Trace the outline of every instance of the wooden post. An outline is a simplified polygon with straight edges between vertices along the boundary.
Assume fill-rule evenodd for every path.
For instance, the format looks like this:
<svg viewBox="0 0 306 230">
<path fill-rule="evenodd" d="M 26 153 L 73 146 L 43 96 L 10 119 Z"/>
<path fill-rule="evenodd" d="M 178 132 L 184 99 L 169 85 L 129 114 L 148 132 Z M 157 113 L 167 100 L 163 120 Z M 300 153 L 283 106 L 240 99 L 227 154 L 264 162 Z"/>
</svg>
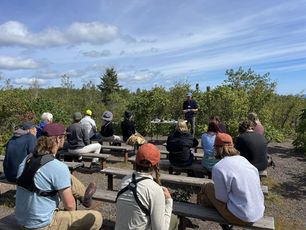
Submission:
<svg viewBox="0 0 306 230">
<path fill-rule="evenodd" d="M 108 190 L 113 190 L 113 175 L 109 174 L 107 175 L 108 179 Z"/>
</svg>

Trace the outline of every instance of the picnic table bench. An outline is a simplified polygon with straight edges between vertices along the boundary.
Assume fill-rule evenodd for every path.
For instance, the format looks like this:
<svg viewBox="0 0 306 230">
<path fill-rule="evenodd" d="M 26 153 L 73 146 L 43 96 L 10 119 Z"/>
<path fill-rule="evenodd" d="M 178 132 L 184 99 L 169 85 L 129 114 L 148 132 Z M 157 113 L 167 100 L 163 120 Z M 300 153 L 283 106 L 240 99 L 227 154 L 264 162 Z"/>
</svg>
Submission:
<svg viewBox="0 0 306 230">
<path fill-rule="evenodd" d="M 170 173 L 168 174 L 173 174 L 174 171 L 180 171 L 178 172 L 191 170 L 195 172 L 199 172 L 205 175 L 208 175 L 208 171 L 202 166 L 200 161 L 194 161 L 192 164 L 192 165 L 184 167 L 177 167 L 172 165 L 168 159 L 161 159 L 159 163 L 159 165 L 160 169 L 165 170 L 166 170 Z M 135 162 L 136 157 L 134 156 L 133 156 L 129 158 L 129 160 L 133 165 Z"/>
<path fill-rule="evenodd" d="M 223 224 L 229 224 L 217 211 L 216 209 L 203 207 L 197 204 L 180 202 L 174 201 L 173 204 L 173 213 L 177 215 L 180 219 L 188 217 L 195 218 L 206 221 L 210 221 L 217 222 Z M 262 219 L 256 222 L 251 225 L 244 226 L 251 229 L 266 229 L 273 230 L 275 229 L 274 224 L 274 217 L 263 217 Z M 93 199 L 97 200 L 111 203 L 115 203 L 117 192 L 113 191 L 97 190 L 93 197 Z M 183 226 L 179 226 L 179 229 L 184 229 Z"/>
<path fill-rule="evenodd" d="M 203 178 L 189 177 L 177 175 L 161 174 L 160 177 L 161 181 L 166 183 L 182 185 L 190 186 L 194 187 L 199 188 L 205 183 L 208 183 L 213 181 L 210 179 Z M 127 175 L 131 175 L 134 171 L 129 169 L 125 169 L 110 167 L 108 167 L 100 171 L 109 177 L 108 178 L 108 190 L 113 190 L 113 180 L 114 176 L 121 178 L 122 178 Z M 268 194 L 268 187 L 266 186 L 262 186 L 262 190 L 264 194 Z"/>
<path fill-rule="evenodd" d="M 101 167 L 102 169 L 106 167 L 106 161 L 109 157 L 111 155 L 107 154 L 101 154 L 89 153 L 83 154 L 71 153 L 67 151 L 63 150 L 62 150 L 58 152 L 58 154 L 61 160 L 64 156 L 66 156 L 77 157 L 82 156 L 82 159 L 91 159 L 96 158 L 100 159 L 101 163 L 100 161 Z M 72 161 L 74 161 L 74 158 L 72 158 Z"/>
<path fill-rule="evenodd" d="M 204 154 L 203 153 L 199 153 L 195 152 L 194 155 L 195 159 L 202 159 Z M 160 154 L 162 154 L 166 155 L 167 160 L 169 157 L 169 151 L 165 150 L 160 150 Z"/>
<path fill-rule="evenodd" d="M 127 162 L 128 160 L 128 154 L 130 153 L 134 153 L 135 155 L 135 148 L 136 147 L 127 145 L 125 146 L 119 146 L 105 145 L 101 145 L 101 151 L 106 150 L 114 151 L 118 152 L 118 151 L 123 153 L 124 155 L 124 162 Z"/>
</svg>

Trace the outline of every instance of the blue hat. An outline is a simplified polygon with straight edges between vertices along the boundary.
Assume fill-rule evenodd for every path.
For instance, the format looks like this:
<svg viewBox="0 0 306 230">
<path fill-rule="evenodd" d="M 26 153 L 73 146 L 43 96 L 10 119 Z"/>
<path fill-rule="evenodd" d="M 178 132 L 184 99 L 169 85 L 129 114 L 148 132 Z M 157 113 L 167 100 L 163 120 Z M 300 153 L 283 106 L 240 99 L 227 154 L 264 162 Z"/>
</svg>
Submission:
<svg viewBox="0 0 306 230">
<path fill-rule="evenodd" d="M 191 97 L 193 95 L 191 94 L 193 93 L 189 92 L 188 91 L 187 96 Z"/>
</svg>

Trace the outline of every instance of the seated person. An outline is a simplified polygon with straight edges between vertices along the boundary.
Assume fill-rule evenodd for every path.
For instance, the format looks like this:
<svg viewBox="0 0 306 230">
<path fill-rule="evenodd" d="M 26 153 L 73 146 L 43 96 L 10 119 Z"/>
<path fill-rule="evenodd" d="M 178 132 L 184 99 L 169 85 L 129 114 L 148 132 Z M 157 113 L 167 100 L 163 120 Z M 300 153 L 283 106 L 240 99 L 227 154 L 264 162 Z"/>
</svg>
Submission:
<svg viewBox="0 0 306 230">
<path fill-rule="evenodd" d="M 209 122 L 215 122 L 217 125 L 219 129 L 219 132 L 226 133 L 226 127 L 222 122 L 219 116 L 211 116 L 209 120 L 211 121 Z"/>
<path fill-rule="evenodd" d="M 125 111 L 124 114 L 124 119 L 121 123 L 122 134 L 123 136 L 123 141 L 127 142 L 126 141 L 130 138 L 129 137 L 136 133 L 135 125 L 133 121 L 132 120 L 133 116 L 132 112 L 128 111 Z"/>
<path fill-rule="evenodd" d="M 260 171 L 262 171 L 266 169 L 268 165 L 267 154 L 267 142 L 264 136 L 263 135 L 253 131 L 251 122 L 249 120 L 245 120 L 239 124 L 239 131 L 240 135 L 236 138 L 235 144 L 235 148 L 240 152 L 240 155 L 244 157 Z"/>
<path fill-rule="evenodd" d="M 102 137 L 101 140 L 104 141 L 120 142 L 121 140 L 120 136 L 114 135 L 114 131 L 112 122 L 113 116 L 113 114 L 109 111 L 105 111 L 102 116 L 103 124 L 101 128 L 100 133 Z"/>
<path fill-rule="evenodd" d="M 167 188 L 163 187 L 160 185 L 158 164 L 160 160 L 160 151 L 154 144 L 143 144 L 136 153 L 136 171 L 131 175 L 124 177 L 122 181 L 121 188 L 117 195 L 116 204 L 116 223 L 115 230 L 121 230 L 132 229 L 143 230 L 147 229 L 158 230 L 178 229 L 178 220 L 176 216 L 172 215 L 171 216 L 173 201 Z M 133 188 L 130 184 L 135 185 Z"/>
<path fill-rule="evenodd" d="M 212 177 L 213 183 L 207 183 L 203 185 L 198 197 L 198 203 L 206 207 L 214 207 L 227 222 L 234 224 L 241 225 L 255 222 L 262 218 L 265 210 L 263 193 L 261 188 L 258 170 L 243 157 L 239 156 L 239 152 L 233 147 L 233 142 L 230 135 L 223 133 L 218 133 L 215 140 L 216 158 L 221 159 L 212 169 Z M 231 229 L 231 226 L 221 224 L 223 229 Z"/>
<path fill-rule="evenodd" d="M 85 116 L 82 118 L 80 122 L 85 129 L 88 133 L 89 139 L 91 140 L 96 139 L 100 139 L 101 137 L 99 133 L 98 134 L 96 125 L 95 121 L 92 118 L 92 111 L 89 109 L 88 108 L 85 112 Z"/>
<path fill-rule="evenodd" d="M 213 121 L 209 123 L 207 132 L 203 133 L 201 139 L 201 141 L 204 153 L 204 156 L 202 160 L 202 166 L 208 170 L 210 173 L 212 169 L 212 167 L 220 160 L 215 158 L 215 153 L 214 144 L 217 133 L 220 132 L 218 125 Z"/>
<path fill-rule="evenodd" d="M 38 139 L 36 151 L 24 160 L 19 167 L 17 180 L 16 203 L 15 215 L 18 223 L 22 229 L 70 229 L 81 230 L 86 229 L 97 230 L 101 228 L 102 222 L 102 217 L 100 212 L 92 210 L 76 210 L 76 199 L 80 200 L 83 205 L 88 208 L 92 206 L 92 197 L 96 190 L 96 183 L 90 183 L 86 190 L 80 181 L 70 174 L 69 170 L 66 164 L 56 159 L 55 155 L 59 149 L 63 147 L 64 142 L 65 128 L 62 124 L 50 123 L 45 126 L 43 130 L 43 136 Z M 59 203 L 61 199 L 64 210 L 59 209 Z"/>
<path fill-rule="evenodd" d="M 20 128 L 15 131 L 13 137 L 7 142 L 6 146 L 5 157 L 3 163 L 3 167 L 5 176 L 8 181 L 12 182 L 16 182 L 16 179 L 19 166 L 26 156 L 34 152 L 37 140 L 36 135 L 36 127 L 34 123 L 29 121 L 22 124 Z"/>
<path fill-rule="evenodd" d="M 44 112 L 41 116 L 41 120 L 39 124 L 38 124 L 36 137 L 39 138 L 41 135 L 42 137 L 42 131 L 46 124 L 52 123 L 53 121 L 53 115 L 49 112 Z"/>
<path fill-rule="evenodd" d="M 68 143 L 67 148 L 68 146 L 68 152 L 71 153 L 80 155 L 79 160 L 81 160 L 82 159 L 81 154 L 92 153 L 99 154 L 101 149 L 101 144 L 97 143 L 90 144 L 90 140 L 87 132 L 80 122 L 82 116 L 80 112 L 77 112 L 73 114 L 73 124 L 70 125 L 67 129 L 67 139 Z M 99 158 L 93 158 L 92 161 L 91 166 L 99 166 L 98 159 Z"/>
<path fill-rule="evenodd" d="M 263 126 L 259 120 L 259 119 L 256 113 L 252 112 L 248 114 L 248 120 L 251 121 L 252 126 L 254 131 L 262 135 L 264 135 L 264 131 L 265 131 Z"/>
<path fill-rule="evenodd" d="M 178 120 L 175 131 L 174 133 L 168 136 L 167 143 L 167 147 L 166 147 L 169 152 L 169 160 L 171 164 L 175 166 L 182 167 L 188 166 L 192 164 L 194 156 L 191 150 L 191 148 L 195 148 L 198 144 L 198 140 L 191 135 L 188 130 L 187 123 L 183 120 Z"/>
</svg>

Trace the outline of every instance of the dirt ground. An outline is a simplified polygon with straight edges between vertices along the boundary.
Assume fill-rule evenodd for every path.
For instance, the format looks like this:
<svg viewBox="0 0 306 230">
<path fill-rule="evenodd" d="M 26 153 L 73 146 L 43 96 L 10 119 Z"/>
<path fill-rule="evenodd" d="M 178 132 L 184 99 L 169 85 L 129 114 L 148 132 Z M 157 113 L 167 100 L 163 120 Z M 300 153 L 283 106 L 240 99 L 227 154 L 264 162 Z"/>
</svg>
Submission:
<svg viewBox="0 0 306 230">
<path fill-rule="evenodd" d="M 266 197 L 266 208 L 265 215 L 275 217 L 275 226 L 277 230 L 301 230 L 306 229 L 306 155 L 298 154 L 293 151 L 293 147 L 289 141 L 284 143 L 269 143 L 269 152 L 272 156 L 276 166 L 275 168 L 268 168 L 268 178 L 263 180 L 263 184 L 268 185 L 269 189 L 269 193 Z M 0 218 L 14 212 L 14 206 L 15 186 L 2 184 L 0 182 Z M 78 177 L 86 186 L 90 181 L 94 181 L 98 184 L 98 189 L 107 189 L 107 178 L 98 172 L 93 172 L 88 170 L 80 169 L 78 172 Z M 104 218 L 104 225 L 102 229 L 113 229 L 109 225 L 113 224 L 115 219 L 115 208 L 113 204 L 104 203 L 100 203 L 97 209 L 101 211 Z M 209 230 L 221 229 L 218 224 L 207 221 L 191 220 L 195 228 Z M 109 166 L 131 168 L 130 163 L 126 164 L 122 162 L 122 157 L 112 156 L 111 160 L 108 164 Z M 120 181 L 119 179 L 115 179 L 113 188 L 117 189 Z M 195 201 L 196 196 L 194 193 L 190 201 Z M 174 192 L 175 188 L 172 187 L 169 189 Z M 245 228 L 235 227 L 236 230 Z M 0 170 L 2 173 L 2 165 L 1 163 Z"/>
</svg>

